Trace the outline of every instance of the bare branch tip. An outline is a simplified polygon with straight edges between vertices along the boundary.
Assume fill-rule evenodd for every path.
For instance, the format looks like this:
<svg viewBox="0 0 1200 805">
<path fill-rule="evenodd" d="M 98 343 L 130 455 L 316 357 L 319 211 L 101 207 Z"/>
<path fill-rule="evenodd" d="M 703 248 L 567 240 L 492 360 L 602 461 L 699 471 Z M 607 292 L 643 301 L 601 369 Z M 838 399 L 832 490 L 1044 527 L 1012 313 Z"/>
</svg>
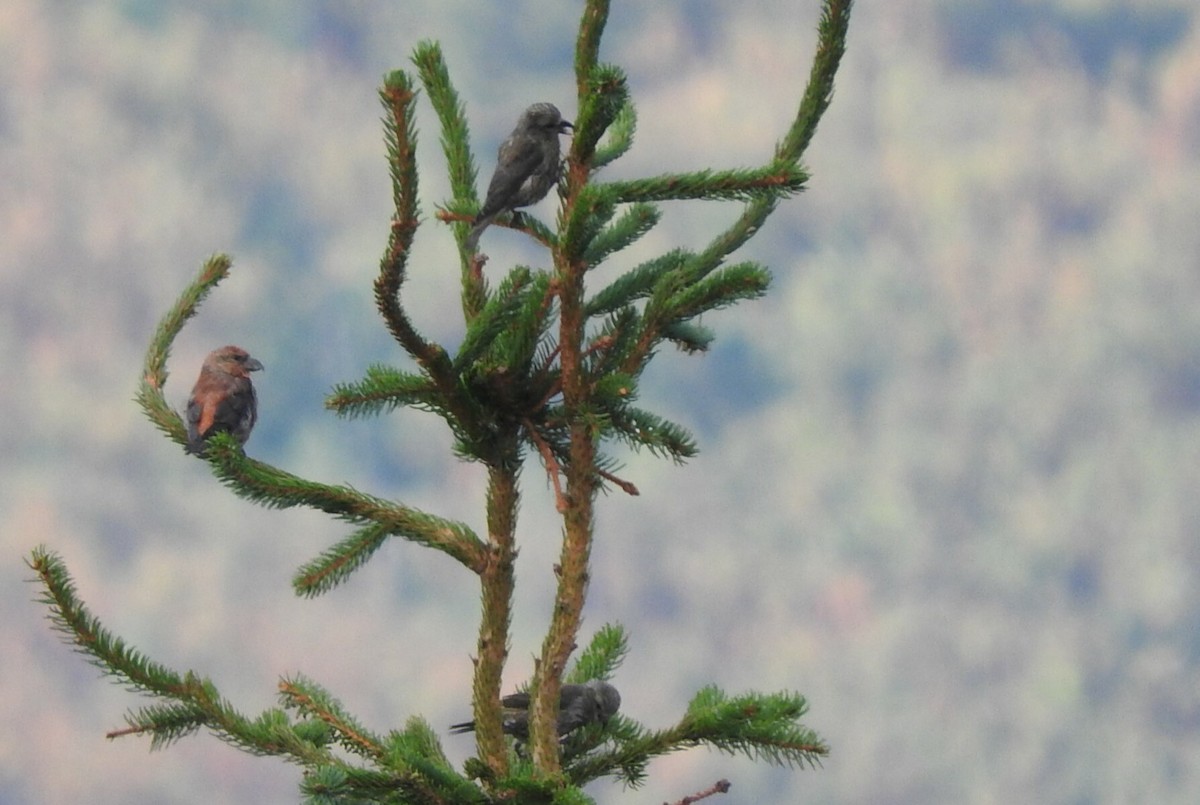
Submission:
<svg viewBox="0 0 1200 805">
<path fill-rule="evenodd" d="M 105 734 L 106 739 L 112 740 L 117 738 L 140 733 L 144 731 L 143 727 L 128 726 L 124 728 L 110 731 Z"/>
<path fill-rule="evenodd" d="M 674 803 L 674 805 L 690 805 L 718 793 L 727 793 L 731 787 L 731 782 L 725 779 L 720 779 L 709 788 L 691 795 L 686 796 Z M 664 803 L 662 805 L 671 805 L 671 803 Z"/>
</svg>

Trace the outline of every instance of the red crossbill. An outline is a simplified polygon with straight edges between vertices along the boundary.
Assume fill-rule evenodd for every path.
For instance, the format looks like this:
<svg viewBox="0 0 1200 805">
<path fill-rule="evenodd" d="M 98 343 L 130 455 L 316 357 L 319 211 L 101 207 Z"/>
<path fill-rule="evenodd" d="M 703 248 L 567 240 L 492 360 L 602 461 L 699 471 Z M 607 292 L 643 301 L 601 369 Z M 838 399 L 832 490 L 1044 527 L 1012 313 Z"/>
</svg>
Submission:
<svg viewBox="0 0 1200 805">
<path fill-rule="evenodd" d="M 538 103 L 530 106 L 523 113 L 513 131 L 499 148 L 496 168 L 489 185 L 485 201 L 476 218 L 466 241 L 466 250 L 474 252 L 483 230 L 500 214 L 541 201 L 558 181 L 561 173 L 559 136 L 573 127 L 553 104 Z"/>
<path fill-rule="evenodd" d="M 261 362 L 253 358 L 240 347 L 229 345 L 215 350 L 206 357 L 187 404 L 186 415 L 188 438 L 187 452 L 203 456 L 206 440 L 217 432 L 231 433 L 241 445 L 246 442 L 257 419 L 257 399 L 249 374 L 264 368 Z"/>
</svg>

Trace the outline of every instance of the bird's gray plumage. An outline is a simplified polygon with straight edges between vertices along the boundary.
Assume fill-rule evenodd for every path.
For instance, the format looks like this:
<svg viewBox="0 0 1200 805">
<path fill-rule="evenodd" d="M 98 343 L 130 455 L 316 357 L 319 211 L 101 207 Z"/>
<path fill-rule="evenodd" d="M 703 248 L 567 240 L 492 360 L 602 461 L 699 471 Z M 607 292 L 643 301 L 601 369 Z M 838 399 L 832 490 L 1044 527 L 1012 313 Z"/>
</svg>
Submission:
<svg viewBox="0 0 1200 805">
<path fill-rule="evenodd" d="M 557 725 L 558 736 L 563 736 L 579 728 L 596 723 L 604 724 L 619 710 L 621 701 L 619 693 L 611 684 L 598 680 L 591 680 L 584 684 L 563 684 L 560 691 L 560 704 Z M 527 691 L 502 697 L 503 717 L 502 732 L 523 739 L 528 737 L 528 713 L 530 697 Z M 463 733 L 475 730 L 475 721 L 469 721 L 450 726 L 451 733 Z"/>
<path fill-rule="evenodd" d="M 489 185 L 485 200 L 474 221 L 466 242 L 467 251 L 474 252 L 483 231 L 500 214 L 541 201 L 558 181 L 561 169 L 559 135 L 573 127 L 553 104 L 539 103 L 530 106 L 523 112 L 515 128 L 498 150 L 496 168 Z"/>
</svg>

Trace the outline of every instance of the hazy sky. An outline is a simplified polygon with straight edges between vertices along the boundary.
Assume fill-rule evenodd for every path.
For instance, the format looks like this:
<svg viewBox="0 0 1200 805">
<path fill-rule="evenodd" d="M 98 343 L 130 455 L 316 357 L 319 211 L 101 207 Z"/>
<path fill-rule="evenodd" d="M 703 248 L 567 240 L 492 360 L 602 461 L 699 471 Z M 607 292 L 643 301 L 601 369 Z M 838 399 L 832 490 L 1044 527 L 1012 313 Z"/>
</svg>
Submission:
<svg viewBox="0 0 1200 805">
<path fill-rule="evenodd" d="M 346 586 L 312 602 L 291 595 L 291 572 L 345 534 L 344 526 L 312 512 L 261 510 L 228 494 L 204 467 L 156 434 L 131 400 L 149 333 L 210 253 L 231 253 L 235 269 L 177 341 L 167 397 L 181 407 L 203 354 L 223 342 L 241 343 L 268 366 L 258 380 L 263 418 L 246 451 L 298 474 L 353 486 L 481 527 L 482 472 L 453 459 L 443 424 L 418 411 L 348 424 L 323 413 L 323 395 L 378 361 L 407 365 L 375 318 L 371 285 L 385 241 L 391 206 L 376 92 L 385 71 L 404 67 L 420 39 L 438 39 L 469 114 L 482 185 L 520 108 L 547 99 L 573 116 L 575 3 L 222 3 L 45 3 L 8 0 L 0 15 L 0 327 L 3 550 L 0 637 L 6 659 L 0 706 L 11 728 L 0 740 L 0 798 L 7 802 L 294 801 L 298 770 L 195 736 L 151 757 L 143 740 L 103 741 L 127 709 L 146 704 L 70 653 L 47 627 L 20 557 L 42 542 L 63 554 L 89 607 L 112 629 L 161 663 L 207 675 L 246 713 L 273 706 L 278 677 L 300 671 L 329 688 L 370 727 L 383 732 L 419 712 L 438 729 L 467 715 L 478 596 L 475 580 L 444 556 L 396 541 Z M 1039 15 L 1028 4 L 978 3 L 960 12 L 928 0 L 858 7 L 834 104 L 805 160 L 814 178 L 738 257 L 764 261 L 776 274 L 770 297 L 706 318 L 719 342 L 703 359 L 664 352 L 646 375 L 642 403 L 696 430 L 703 453 L 683 468 L 646 456 L 623 456 L 641 497 L 603 497 L 584 639 L 607 620 L 628 626 L 634 651 L 617 678 L 628 714 L 654 727 L 673 722 L 699 686 L 714 681 L 730 690 L 798 688 L 814 702 L 808 720 L 837 750 L 824 769 L 789 773 L 699 750 L 655 762 L 638 801 L 671 801 L 727 776 L 736 786 L 722 801 L 875 801 L 869 781 L 885 758 L 899 757 L 886 778 L 905 782 L 894 801 L 943 801 L 954 771 L 928 759 L 957 741 L 954 729 L 910 750 L 886 745 L 871 697 L 899 625 L 920 620 L 903 594 L 887 600 L 855 555 L 855 523 L 837 517 L 812 481 L 824 468 L 851 462 L 857 425 L 847 409 L 798 410 L 828 346 L 858 338 L 918 363 L 915 334 L 870 329 L 898 314 L 856 286 L 856 277 L 947 271 L 968 262 L 1012 280 L 1050 265 L 1069 283 L 1071 255 L 1108 252 L 1088 216 L 1140 225 L 1115 213 L 1147 162 L 1160 167 L 1160 202 L 1195 193 L 1200 43 L 1194 10 L 1131 11 L 1120 35 L 1087 26 L 1086 4 L 1056 3 Z M 615 4 L 601 56 L 626 68 L 639 114 L 636 146 L 609 174 L 627 176 L 762 162 L 793 117 L 809 69 L 819 8 L 810 2 Z M 448 192 L 434 118 L 419 107 L 422 219 L 406 294 L 417 323 L 450 347 L 461 337 L 454 242 L 433 214 Z M 509 686 L 527 677 L 549 614 L 558 529 L 542 469 L 529 463 Z M 662 224 L 597 279 L 678 245 L 701 245 L 737 206 L 670 205 Z M 541 267 L 546 258 L 511 231 L 488 231 L 489 272 L 519 260 Z M 981 292 L 977 320 L 945 323 L 980 347 L 1012 334 Z M 1078 218 L 1049 223 L 1018 200 L 1061 192 Z M 912 696 L 933 722 L 956 705 L 915 682 Z M 972 790 L 977 802 L 1005 797 L 1000 775 Z M 853 320 L 828 319 L 828 298 L 849 299 Z M 591 789 L 600 803 L 632 800 L 604 782 Z M 456 761 L 472 752 L 469 737 L 443 741 Z M 1162 262 L 1194 272 L 1176 251 Z M 535 210 L 552 221 L 552 201 Z"/>
</svg>

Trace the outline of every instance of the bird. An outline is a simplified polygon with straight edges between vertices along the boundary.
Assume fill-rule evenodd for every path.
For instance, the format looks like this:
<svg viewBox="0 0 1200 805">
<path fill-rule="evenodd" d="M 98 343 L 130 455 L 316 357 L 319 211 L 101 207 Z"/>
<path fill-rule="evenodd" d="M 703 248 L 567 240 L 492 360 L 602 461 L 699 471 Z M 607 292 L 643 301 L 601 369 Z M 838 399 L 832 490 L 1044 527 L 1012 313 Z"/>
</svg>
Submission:
<svg viewBox="0 0 1200 805">
<path fill-rule="evenodd" d="M 541 200 L 558 181 L 561 172 L 559 135 L 574 127 L 571 122 L 564 120 L 557 107 L 549 103 L 535 103 L 524 110 L 515 128 L 498 149 L 497 164 L 489 185 L 484 203 L 475 218 L 466 242 L 467 251 L 474 252 L 481 234 L 494 219 L 504 212 L 531 205 Z"/>
<path fill-rule="evenodd" d="M 561 737 L 579 728 L 595 723 L 604 724 L 620 709 L 621 697 L 615 687 L 606 682 L 593 679 L 584 684 L 565 684 L 561 686 L 557 724 L 557 733 Z M 519 692 L 502 698 L 502 732 L 523 739 L 528 737 L 528 711 L 530 704 L 529 692 Z M 449 730 L 453 735 L 474 731 L 476 722 L 470 721 L 452 725 Z"/>
<path fill-rule="evenodd" d="M 228 345 L 212 351 L 205 359 L 187 404 L 186 419 L 188 440 L 186 450 L 189 454 L 203 456 L 206 442 L 215 432 L 231 433 L 241 445 L 245 444 L 257 419 L 257 398 L 249 373 L 264 369 L 263 364 L 238 346 Z"/>
</svg>

